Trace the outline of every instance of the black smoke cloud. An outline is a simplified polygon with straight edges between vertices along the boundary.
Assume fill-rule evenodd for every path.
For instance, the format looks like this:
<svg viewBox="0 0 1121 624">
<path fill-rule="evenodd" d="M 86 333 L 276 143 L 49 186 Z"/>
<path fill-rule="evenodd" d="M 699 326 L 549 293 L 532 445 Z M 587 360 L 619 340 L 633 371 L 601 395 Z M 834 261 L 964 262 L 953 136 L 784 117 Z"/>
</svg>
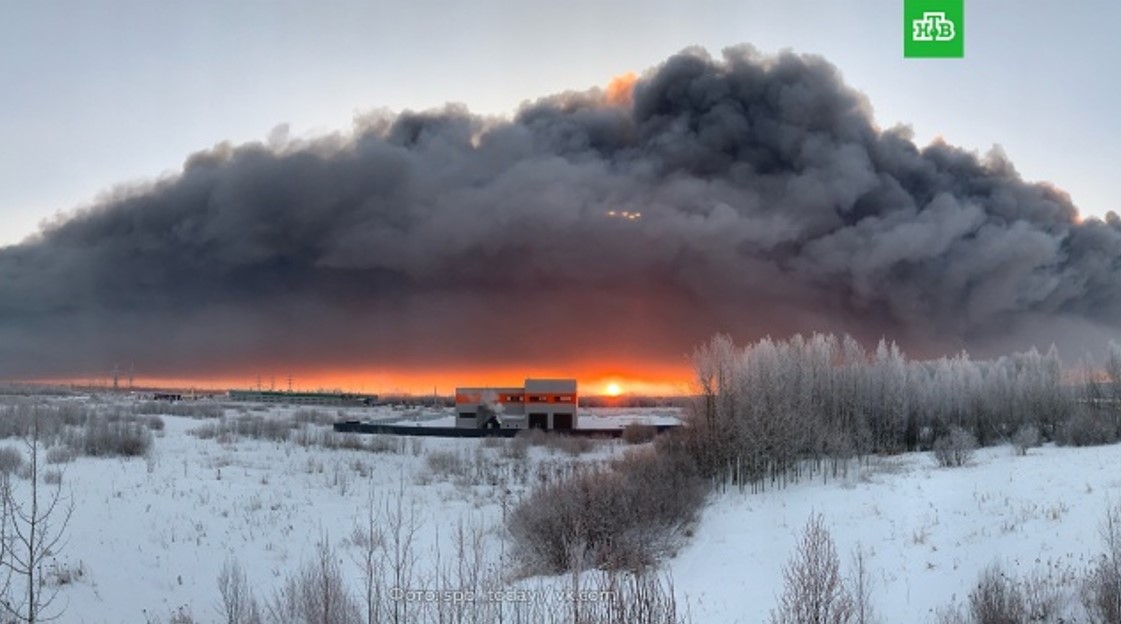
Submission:
<svg viewBox="0 0 1121 624">
<path fill-rule="evenodd" d="M 0 249 L 0 376 L 82 375 L 128 361 L 147 371 L 184 374 L 320 364 L 420 369 L 429 366 L 563 363 L 613 359 L 679 361 L 694 343 L 719 330 L 745 338 L 812 330 L 847 331 L 870 341 L 884 334 L 923 354 L 1051 342 L 1078 330 L 1113 335 L 1121 318 L 1121 220 L 1080 220 L 1067 195 L 1044 184 L 1026 184 L 997 149 L 984 157 L 941 143 L 918 149 L 905 128 L 878 129 L 863 95 L 844 85 L 837 70 L 821 58 L 788 54 L 768 58 L 742 46 L 713 59 L 702 50 L 688 49 L 640 77 L 626 105 L 613 105 L 599 89 L 548 97 L 524 106 L 513 120 L 480 118 L 457 106 L 424 113 L 368 115 L 349 135 L 219 147 L 190 156 L 179 175 L 140 188 L 124 189 L 17 245 Z"/>
</svg>

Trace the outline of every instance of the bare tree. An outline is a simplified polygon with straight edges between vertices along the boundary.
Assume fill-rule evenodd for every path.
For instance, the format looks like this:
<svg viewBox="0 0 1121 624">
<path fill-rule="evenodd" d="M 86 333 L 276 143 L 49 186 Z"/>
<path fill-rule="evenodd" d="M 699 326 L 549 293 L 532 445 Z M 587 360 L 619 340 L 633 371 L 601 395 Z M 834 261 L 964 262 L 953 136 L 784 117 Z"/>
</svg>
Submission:
<svg viewBox="0 0 1121 624">
<path fill-rule="evenodd" d="M 815 514 L 810 518 L 805 527 L 795 555 L 783 570 L 784 588 L 777 611 L 772 611 L 771 624 L 849 624 L 854 622 L 854 601 L 841 576 L 839 560 L 833 541 L 820 514 Z"/>
<path fill-rule="evenodd" d="M 354 527 L 351 540 L 359 549 L 354 559 L 359 568 L 362 579 L 362 594 L 365 610 L 365 621 L 369 624 L 375 624 L 381 620 L 381 606 L 385 597 L 385 589 L 383 580 L 384 568 L 382 564 L 383 560 L 380 554 L 384 546 L 384 540 L 376 498 L 372 490 L 367 501 L 367 512 L 365 520 Z"/>
<path fill-rule="evenodd" d="M 871 592 L 872 579 L 867 566 L 867 552 L 859 545 L 853 550 L 852 564 L 847 581 L 849 593 L 852 599 L 853 624 L 876 624 L 880 621 L 876 614 L 872 603 Z"/>
<path fill-rule="evenodd" d="M 385 512 L 383 518 L 385 545 L 385 560 L 384 567 L 388 572 L 394 588 L 407 588 L 412 585 L 418 560 L 418 555 L 415 549 L 416 535 L 420 527 L 420 523 L 415 500 L 410 499 L 407 506 L 405 502 L 405 486 L 402 480 L 392 498 L 385 501 Z M 388 620 L 397 624 L 410 621 L 410 602 L 402 600 L 394 600 Z"/>
<path fill-rule="evenodd" d="M 362 619 L 359 606 L 347 591 L 345 579 L 338 564 L 334 549 L 330 546 L 328 537 L 324 536 L 317 546 L 314 559 L 304 564 L 298 573 L 288 577 L 284 585 L 276 594 L 268 606 L 269 620 L 276 624 L 358 624 Z"/>
<path fill-rule="evenodd" d="M 413 622 L 412 604 L 395 596 L 395 590 L 406 590 L 414 585 L 419 555 L 416 551 L 416 536 L 421 526 L 415 501 L 405 499 L 405 486 L 402 480 L 394 492 L 380 498 L 372 489 L 368 497 L 364 518 L 353 528 L 350 541 L 358 548 L 353 558 L 361 576 L 362 619 L 368 624 L 383 622 Z"/>
<path fill-rule="evenodd" d="M 3 482 L 3 496 L 4 554 L 0 566 L 5 572 L 5 586 L 10 589 L 21 583 L 26 588 L 21 597 L 3 601 L 2 610 L 17 621 L 30 624 L 58 620 L 62 611 L 50 611 L 58 593 L 57 587 L 51 587 L 44 578 L 44 569 L 47 559 L 58 555 L 65 542 L 65 533 L 74 509 L 72 498 L 62 496 L 60 478 L 45 495 L 41 490 L 38 459 L 39 433 L 38 419 L 34 419 L 26 445 L 29 457 L 29 490 L 25 498 L 18 496 L 9 479 Z"/>
</svg>

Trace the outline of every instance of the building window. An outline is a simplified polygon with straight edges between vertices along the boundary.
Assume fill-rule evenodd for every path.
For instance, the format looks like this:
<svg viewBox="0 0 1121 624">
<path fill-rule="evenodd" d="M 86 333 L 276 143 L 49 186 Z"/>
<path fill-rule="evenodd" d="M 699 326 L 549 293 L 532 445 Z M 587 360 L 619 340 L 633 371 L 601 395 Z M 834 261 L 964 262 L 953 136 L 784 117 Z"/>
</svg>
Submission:
<svg viewBox="0 0 1121 624">
<path fill-rule="evenodd" d="M 477 416 L 475 412 L 463 412 L 458 414 L 459 418 L 469 418 L 473 419 Z"/>
</svg>

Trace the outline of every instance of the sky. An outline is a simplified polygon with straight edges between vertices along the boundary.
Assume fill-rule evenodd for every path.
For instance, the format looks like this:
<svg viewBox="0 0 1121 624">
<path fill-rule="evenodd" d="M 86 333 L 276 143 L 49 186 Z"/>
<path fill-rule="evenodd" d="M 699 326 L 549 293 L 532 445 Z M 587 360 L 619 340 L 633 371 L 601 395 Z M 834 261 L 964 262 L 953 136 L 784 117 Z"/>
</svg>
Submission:
<svg viewBox="0 0 1121 624">
<path fill-rule="evenodd" d="M 783 50 L 821 56 L 838 69 L 845 83 L 865 95 L 879 129 L 907 124 L 920 148 L 937 139 L 983 155 L 996 145 L 1027 181 L 1045 181 L 1066 192 L 1082 216 L 1102 216 L 1121 207 L 1110 189 L 1114 164 L 1121 161 L 1121 84 L 1121 46 L 1108 25 L 1121 22 L 1121 6 L 1111 2 L 967 1 L 965 59 L 955 60 L 902 59 L 901 1 L 702 2 L 321 2 L 4 2 L 0 3 L 0 87 L 0 245 L 18 245 L 45 223 L 62 223 L 79 208 L 107 204 L 183 173 L 189 156 L 222 144 L 315 142 L 339 133 L 341 137 L 401 111 L 423 111 L 458 102 L 483 118 L 507 118 L 543 96 L 604 86 L 616 75 L 651 70 L 688 46 L 701 46 L 717 58 L 725 47 L 748 43 L 766 55 Z M 680 356 L 666 366 L 666 349 L 643 350 L 621 340 L 611 353 L 662 359 L 658 374 L 646 375 L 656 385 L 683 368 Z M 610 363 L 583 363 L 582 368 L 598 379 L 624 378 L 628 372 Z M 615 314 L 640 314 L 643 306 L 622 297 L 608 308 Z M 665 312 L 665 323 L 678 321 L 691 310 L 685 306 Z M 31 335 L 12 320 L 5 329 L 0 308 L 0 328 L 16 336 Z M 700 334 L 682 331 L 674 352 Z M 102 361 L 127 357 L 127 353 L 102 353 Z M 408 358 L 408 367 L 424 368 L 423 358 Z M 181 373 L 161 369 L 162 379 Z M 31 351 L 8 351 L 9 358 Z M 14 257 L 26 250 L 9 247 Z"/>
<path fill-rule="evenodd" d="M 1100 215 L 1121 206 L 1111 189 L 1114 163 L 1121 162 L 1121 81 L 1121 42 L 1107 25 L 1121 22 L 1121 5 L 1106 1 L 967 1 L 966 56 L 959 61 L 905 60 L 901 52 L 901 3 L 885 0 L 765 2 L 556 1 L 260 2 L 25 2 L 3 0 L 0 24 L 0 137 L 0 244 L 16 243 L 35 231 L 41 221 L 89 203 L 113 186 L 175 173 L 188 154 L 223 141 L 263 140 L 280 124 L 297 136 L 350 130 L 355 115 L 376 109 L 421 110 L 460 101 L 479 114 L 510 115 L 521 102 L 546 94 L 601 85 L 617 74 L 646 69 L 690 44 L 714 51 L 745 41 L 771 53 L 783 49 L 823 55 L 842 70 L 847 82 L 868 95 L 880 125 L 911 124 L 920 143 L 936 137 L 982 152 L 999 143 L 1027 179 L 1050 181 L 1069 192 L 1081 212 Z"/>
</svg>

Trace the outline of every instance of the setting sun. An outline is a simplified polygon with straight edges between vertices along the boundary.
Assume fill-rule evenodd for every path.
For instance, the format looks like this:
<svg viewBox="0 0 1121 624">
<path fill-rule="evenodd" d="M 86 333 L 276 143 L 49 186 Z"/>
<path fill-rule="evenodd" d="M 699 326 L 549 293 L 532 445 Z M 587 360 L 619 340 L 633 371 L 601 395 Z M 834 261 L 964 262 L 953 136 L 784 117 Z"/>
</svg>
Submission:
<svg viewBox="0 0 1121 624">
<path fill-rule="evenodd" d="M 605 391 L 607 395 L 612 396 L 619 396 L 622 392 L 619 384 L 611 382 L 607 385 Z"/>
</svg>

